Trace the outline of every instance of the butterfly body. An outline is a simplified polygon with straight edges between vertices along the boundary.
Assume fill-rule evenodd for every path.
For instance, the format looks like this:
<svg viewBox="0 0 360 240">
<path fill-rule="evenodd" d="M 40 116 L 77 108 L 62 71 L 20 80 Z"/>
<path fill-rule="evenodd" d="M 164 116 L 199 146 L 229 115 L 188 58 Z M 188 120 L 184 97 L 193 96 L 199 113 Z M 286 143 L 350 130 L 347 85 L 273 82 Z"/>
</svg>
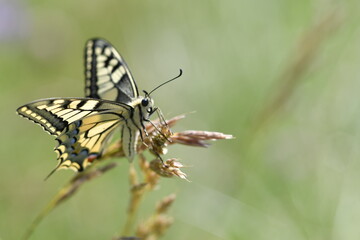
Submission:
<svg viewBox="0 0 360 240">
<path fill-rule="evenodd" d="M 145 133 L 144 131 L 145 129 L 144 122 L 149 120 L 149 118 L 154 111 L 153 106 L 153 100 L 148 97 L 140 97 L 132 102 L 133 111 L 129 113 L 132 114 L 131 115 L 124 125 L 121 126 L 121 133 L 123 150 L 125 155 L 131 161 L 132 161 L 136 152 L 136 144 L 132 143 L 137 143 L 139 138 L 140 134 Z"/>
<path fill-rule="evenodd" d="M 85 98 L 53 98 L 38 100 L 22 106 L 17 109 L 18 114 L 42 126 L 45 131 L 56 137 L 58 145 L 55 149 L 58 155 L 58 166 L 54 169 L 69 168 L 79 172 L 85 169 L 91 162 L 102 154 L 107 143 L 116 131 L 120 130 L 124 155 L 132 162 L 136 152 L 136 147 L 139 136 L 143 137 L 145 130 L 144 124 L 155 111 L 153 107 L 154 103 L 147 93 L 145 97 L 139 96 L 136 84 L 125 62 L 111 44 L 102 39 L 92 39 L 87 42 L 85 49 Z"/>
</svg>

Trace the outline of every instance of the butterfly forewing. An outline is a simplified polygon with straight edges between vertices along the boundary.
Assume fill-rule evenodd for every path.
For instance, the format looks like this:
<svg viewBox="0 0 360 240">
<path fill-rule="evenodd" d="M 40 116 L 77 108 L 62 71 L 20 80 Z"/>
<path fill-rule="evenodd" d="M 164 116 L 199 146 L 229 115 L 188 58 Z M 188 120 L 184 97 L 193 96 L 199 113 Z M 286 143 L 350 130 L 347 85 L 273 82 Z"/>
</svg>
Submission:
<svg viewBox="0 0 360 240">
<path fill-rule="evenodd" d="M 87 43 L 85 49 L 85 74 L 86 80 L 85 85 L 85 93 L 86 97 L 104 99 L 125 103 L 129 103 L 134 99 L 138 97 L 138 89 L 128 68 L 124 60 L 112 45 L 103 39 L 90 39 Z"/>
<path fill-rule="evenodd" d="M 55 98 L 40 100 L 22 106 L 17 109 L 18 114 L 42 126 L 44 130 L 53 135 L 58 135 L 71 123 L 79 119 L 81 119 L 93 114 L 113 109 L 123 109 L 127 111 L 131 108 L 125 104 L 115 103 L 108 101 L 104 101 L 96 99 L 80 98 Z"/>
</svg>

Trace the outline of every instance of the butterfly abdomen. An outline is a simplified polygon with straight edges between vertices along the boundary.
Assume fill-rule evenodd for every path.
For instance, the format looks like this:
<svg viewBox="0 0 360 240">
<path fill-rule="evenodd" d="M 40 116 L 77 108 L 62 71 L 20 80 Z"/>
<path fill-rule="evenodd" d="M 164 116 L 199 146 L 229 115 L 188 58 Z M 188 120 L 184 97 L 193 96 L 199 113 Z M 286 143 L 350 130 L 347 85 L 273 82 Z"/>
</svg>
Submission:
<svg viewBox="0 0 360 240">
<path fill-rule="evenodd" d="M 130 162 L 132 162 L 136 153 L 136 151 L 138 139 L 140 132 L 138 129 L 136 129 L 128 124 L 122 126 L 121 133 L 122 144 L 124 155 L 128 158 Z"/>
</svg>

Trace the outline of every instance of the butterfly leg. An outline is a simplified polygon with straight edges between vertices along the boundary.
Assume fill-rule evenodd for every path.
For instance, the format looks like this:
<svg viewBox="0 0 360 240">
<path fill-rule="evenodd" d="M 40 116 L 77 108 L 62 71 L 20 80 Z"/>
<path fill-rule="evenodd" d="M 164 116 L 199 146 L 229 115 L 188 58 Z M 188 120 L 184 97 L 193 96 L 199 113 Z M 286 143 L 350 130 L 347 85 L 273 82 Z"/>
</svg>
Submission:
<svg viewBox="0 0 360 240">
<path fill-rule="evenodd" d="M 168 139 L 155 124 L 149 119 L 143 119 L 144 122 L 149 122 L 154 128 L 157 132 L 167 140 L 168 140 Z M 163 164 L 165 166 L 164 162 L 162 158 L 158 152 L 154 151 L 154 149 L 152 146 L 148 146 L 148 145 L 144 143 L 150 150 L 150 147 L 153 151 L 150 151 L 155 154 L 157 158 L 159 158 Z M 144 132 L 148 133 L 145 131 L 145 127 L 144 130 Z M 147 135 L 148 137 L 148 134 Z"/>
<path fill-rule="evenodd" d="M 145 121 L 150 123 L 159 134 L 163 137 L 169 142 L 170 142 L 172 141 L 161 132 L 161 131 L 151 120 L 147 119 L 142 119 Z M 167 123 L 166 126 L 168 127 Z"/>
<path fill-rule="evenodd" d="M 161 154 L 156 153 L 155 154 L 157 157 L 158 158 L 161 160 L 163 166 L 165 167 L 166 166 L 161 156 L 159 155 Z"/>
<path fill-rule="evenodd" d="M 144 131 L 144 135 L 145 133 L 146 137 L 150 137 L 149 136 L 145 128 L 144 127 L 142 132 L 141 130 L 140 133 L 140 137 L 143 144 L 148 148 L 149 148 L 149 144 L 148 146 L 144 139 L 143 133 Z"/>
<path fill-rule="evenodd" d="M 155 110 L 157 114 L 159 119 L 160 119 L 160 123 L 166 126 L 170 133 L 170 137 L 173 133 L 170 128 L 165 119 L 160 109 L 159 108 L 155 108 Z M 159 133 L 169 142 L 173 142 L 161 132 Z"/>
<path fill-rule="evenodd" d="M 159 119 L 160 119 L 160 122 L 165 125 L 169 128 L 169 127 L 160 109 L 156 107 L 154 110 L 154 112 L 155 110 L 157 114 Z"/>
</svg>

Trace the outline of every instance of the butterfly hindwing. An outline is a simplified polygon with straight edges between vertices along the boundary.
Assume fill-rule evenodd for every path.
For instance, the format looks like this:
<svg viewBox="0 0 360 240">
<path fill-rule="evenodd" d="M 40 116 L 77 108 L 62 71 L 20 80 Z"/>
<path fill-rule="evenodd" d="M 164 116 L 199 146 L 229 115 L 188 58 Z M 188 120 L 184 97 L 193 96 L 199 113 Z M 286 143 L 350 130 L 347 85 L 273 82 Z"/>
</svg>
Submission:
<svg viewBox="0 0 360 240">
<path fill-rule="evenodd" d="M 86 97 L 104 99 L 125 103 L 129 103 L 134 99 L 138 97 L 138 90 L 129 69 L 124 60 L 111 44 L 104 40 L 95 38 L 88 41 L 85 48 L 85 93 Z"/>
<path fill-rule="evenodd" d="M 123 124 L 126 118 L 126 112 L 118 111 L 115 112 L 111 110 L 91 115 L 91 116 L 76 121 L 70 124 L 62 134 L 56 138 L 59 144 L 55 149 L 58 154 L 58 168 L 71 168 L 78 171 L 82 171 L 95 158 L 101 155 L 105 145 L 113 134 L 115 129 L 120 125 Z"/>
</svg>

